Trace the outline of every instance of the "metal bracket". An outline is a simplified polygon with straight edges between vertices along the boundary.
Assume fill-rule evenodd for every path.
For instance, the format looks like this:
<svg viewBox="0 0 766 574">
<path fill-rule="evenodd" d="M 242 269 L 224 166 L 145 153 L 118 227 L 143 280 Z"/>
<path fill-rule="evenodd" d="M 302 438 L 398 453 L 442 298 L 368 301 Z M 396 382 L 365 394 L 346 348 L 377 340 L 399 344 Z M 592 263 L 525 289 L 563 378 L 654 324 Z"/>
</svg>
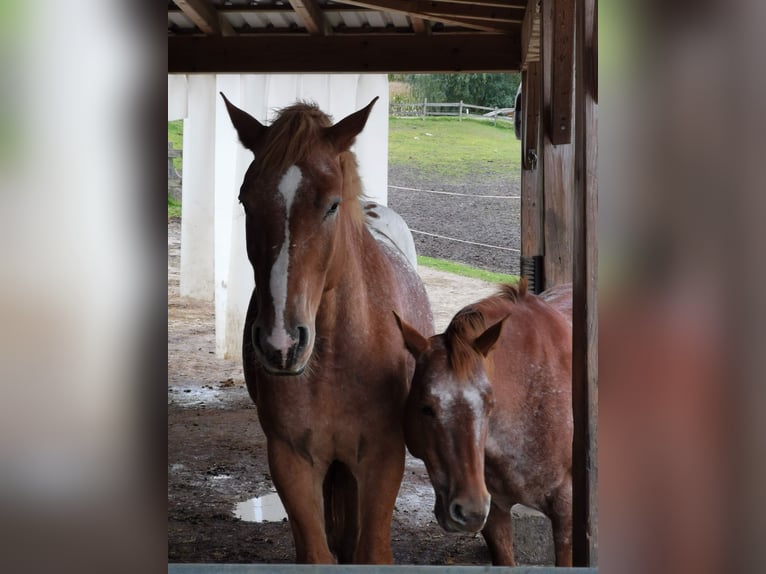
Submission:
<svg viewBox="0 0 766 574">
<path fill-rule="evenodd" d="M 537 170 L 538 160 L 537 150 L 528 150 L 526 157 L 526 169 L 533 170 Z"/>
</svg>

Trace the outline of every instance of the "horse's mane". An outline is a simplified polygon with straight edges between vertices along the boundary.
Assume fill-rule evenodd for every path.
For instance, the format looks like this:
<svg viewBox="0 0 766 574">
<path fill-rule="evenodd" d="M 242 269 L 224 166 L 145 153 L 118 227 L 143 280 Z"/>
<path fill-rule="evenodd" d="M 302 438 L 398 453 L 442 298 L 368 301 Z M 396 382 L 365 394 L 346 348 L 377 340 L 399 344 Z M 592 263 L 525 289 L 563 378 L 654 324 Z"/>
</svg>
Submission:
<svg viewBox="0 0 766 574">
<path fill-rule="evenodd" d="M 509 303 L 516 304 L 526 299 L 528 286 L 526 278 L 520 278 L 518 285 L 504 284 L 500 286 L 498 293 L 466 307 L 461 310 L 453 317 L 444 334 L 448 358 L 452 370 L 458 380 L 467 380 L 484 358 L 473 346 L 473 341 L 486 330 L 485 313 L 491 310 Z"/>
<path fill-rule="evenodd" d="M 305 160 L 318 143 L 322 141 L 324 130 L 332 126 L 332 119 L 315 104 L 308 102 L 299 102 L 278 111 L 276 118 L 269 127 L 266 141 L 258 153 L 259 172 L 267 169 L 281 174 L 291 166 Z M 343 189 L 344 211 L 349 212 L 352 219 L 357 225 L 362 225 L 364 218 L 358 199 L 362 198 L 361 183 L 358 173 L 356 158 L 352 152 L 348 151 L 340 153 L 340 163 L 343 176 Z"/>
</svg>

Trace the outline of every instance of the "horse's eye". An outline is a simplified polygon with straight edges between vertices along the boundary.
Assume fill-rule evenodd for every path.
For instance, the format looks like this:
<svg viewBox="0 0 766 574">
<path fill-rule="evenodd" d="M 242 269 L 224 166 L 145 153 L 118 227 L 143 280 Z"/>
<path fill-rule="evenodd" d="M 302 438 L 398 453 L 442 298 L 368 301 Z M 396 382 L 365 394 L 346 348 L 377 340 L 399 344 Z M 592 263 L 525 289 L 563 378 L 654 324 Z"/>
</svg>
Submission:
<svg viewBox="0 0 766 574">
<path fill-rule="evenodd" d="M 331 205 L 327 211 L 325 215 L 325 217 L 331 216 L 337 212 L 340 204 L 340 200 L 334 200 Z"/>
<path fill-rule="evenodd" d="M 427 405 L 423 405 L 420 410 L 423 414 L 429 417 L 435 417 L 435 412 L 432 407 L 431 407 Z"/>
</svg>

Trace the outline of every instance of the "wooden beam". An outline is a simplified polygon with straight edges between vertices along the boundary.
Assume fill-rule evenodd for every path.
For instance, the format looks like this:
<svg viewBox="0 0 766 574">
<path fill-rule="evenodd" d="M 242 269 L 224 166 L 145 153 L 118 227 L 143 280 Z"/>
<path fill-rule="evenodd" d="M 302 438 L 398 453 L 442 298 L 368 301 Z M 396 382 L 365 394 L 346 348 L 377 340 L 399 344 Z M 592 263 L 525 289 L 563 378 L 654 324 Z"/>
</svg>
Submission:
<svg viewBox="0 0 766 574">
<path fill-rule="evenodd" d="M 544 251 L 543 215 L 544 211 L 543 183 L 542 176 L 543 167 L 540 150 L 538 149 L 539 135 L 542 129 L 542 118 L 540 112 L 542 101 L 542 81 L 539 63 L 531 63 L 522 74 L 522 161 L 521 184 L 521 257 L 543 256 Z M 537 278 L 537 282 L 543 283 L 541 278 Z"/>
<path fill-rule="evenodd" d="M 208 35 L 217 36 L 221 35 L 228 36 L 234 36 L 236 33 L 226 18 L 219 14 L 213 6 L 205 0 L 172 0 L 190 20 L 204 33 Z"/>
<path fill-rule="evenodd" d="M 551 141 L 555 145 L 567 144 L 571 142 L 572 130 L 572 115 L 574 60 L 574 0 L 554 0 L 553 30 L 552 77 L 552 87 L 549 128 Z"/>
<path fill-rule="evenodd" d="M 574 427 L 573 458 L 573 566 L 598 566 L 598 442 L 598 302 L 597 295 L 598 273 L 597 221 L 598 185 L 597 163 L 598 147 L 598 112 L 592 89 L 595 78 L 594 61 L 592 57 L 593 41 L 596 33 L 595 16 L 595 0 L 577 0 L 576 34 L 575 175 L 573 214 L 574 218 L 573 232 L 573 405 Z"/>
<path fill-rule="evenodd" d="M 329 36 L 289 35 L 238 36 L 233 38 L 190 36 L 177 36 L 168 38 L 168 73 L 288 73 L 311 72 L 321 73 L 366 72 L 384 73 L 425 72 L 507 72 L 519 70 L 520 39 L 518 34 L 453 34 L 442 33 L 428 36 L 393 34 L 333 35 Z"/>
<path fill-rule="evenodd" d="M 453 4 L 464 4 L 480 6 L 487 6 L 505 8 L 513 8 L 524 9 L 527 0 L 480 0 L 476 1 L 470 0 L 441 0 L 441 1 Z M 345 0 L 337 0 L 341 2 Z"/>
<path fill-rule="evenodd" d="M 522 64 L 522 69 L 526 68 L 527 64 L 540 61 L 541 25 L 541 4 L 542 0 L 528 0 L 521 32 Z"/>
<path fill-rule="evenodd" d="M 315 35 L 326 35 L 331 32 L 331 28 L 316 0 L 290 0 L 288 1 L 308 32 Z"/>
<path fill-rule="evenodd" d="M 469 18 L 491 21 L 521 23 L 523 19 L 524 10 L 516 8 L 502 8 L 486 6 L 453 4 L 445 2 L 429 2 L 418 1 L 414 2 L 410 2 L 416 12 L 429 15 L 450 17 Z"/>
<path fill-rule="evenodd" d="M 431 26 L 430 21 L 425 19 L 413 16 L 410 16 L 410 20 L 412 27 L 413 31 L 417 34 L 422 35 L 429 35 L 431 32 Z"/>
<path fill-rule="evenodd" d="M 405 0 L 339 0 L 343 3 L 383 12 L 393 12 L 426 19 L 447 24 L 455 24 L 477 30 L 489 32 L 507 31 L 512 30 L 515 24 L 499 21 L 491 24 L 458 16 L 447 16 L 429 13 L 424 11 L 431 2 L 425 2 Z"/>
<path fill-rule="evenodd" d="M 574 183 L 574 149 L 572 145 L 554 145 L 550 136 L 550 111 L 554 86 L 552 71 L 554 67 L 553 33 L 554 11 L 554 2 L 544 1 L 542 5 L 543 123 L 544 127 L 541 145 L 543 149 L 544 202 L 545 206 L 544 219 L 544 241 L 545 247 L 544 266 L 545 288 L 572 281 L 572 253 L 571 249 L 572 227 L 572 190 Z"/>
</svg>

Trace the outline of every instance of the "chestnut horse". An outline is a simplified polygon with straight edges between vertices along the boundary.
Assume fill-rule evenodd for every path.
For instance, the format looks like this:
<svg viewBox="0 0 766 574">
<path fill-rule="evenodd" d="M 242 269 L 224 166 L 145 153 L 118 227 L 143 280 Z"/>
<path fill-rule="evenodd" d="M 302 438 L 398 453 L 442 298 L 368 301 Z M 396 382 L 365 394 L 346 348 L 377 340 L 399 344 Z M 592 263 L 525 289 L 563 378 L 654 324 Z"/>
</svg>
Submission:
<svg viewBox="0 0 766 574">
<path fill-rule="evenodd" d="M 375 101 L 335 124 L 315 106 L 301 103 L 285 108 L 268 128 L 224 99 L 241 143 L 256 155 L 246 174 L 239 198 L 245 209 L 247 254 L 254 270 L 255 286 L 245 321 L 243 349 L 244 376 L 266 437 L 271 476 L 287 512 L 299 563 L 391 563 L 390 528 L 395 501 L 403 474 L 405 449 L 401 417 L 415 363 L 403 347 L 391 308 L 427 332 L 432 330 L 432 316 L 427 296 L 415 267 L 413 239 L 402 219 L 386 208 L 362 199 L 355 157 L 349 149 L 364 126 Z"/>
<path fill-rule="evenodd" d="M 410 453 L 424 461 L 436 495 L 435 513 L 441 527 L 448 531 L 482 532 L 495 565 L 513 565 L 511 506 L 518 503 L 540 510 L 552 520 L 557 567 L 571 565 L 571 462 L 572 434 L 571 377 L 571 285 L 557 287 L 538 296 L 528 293 L 524 278 L 517 287 L 504 285 L 499 293 L 460 310 L 444 333 L 427 338 L 401 318 L 397 318 L 408 350 L 418 359 L 405 413 L 405 436 Z"/>
</svg>

